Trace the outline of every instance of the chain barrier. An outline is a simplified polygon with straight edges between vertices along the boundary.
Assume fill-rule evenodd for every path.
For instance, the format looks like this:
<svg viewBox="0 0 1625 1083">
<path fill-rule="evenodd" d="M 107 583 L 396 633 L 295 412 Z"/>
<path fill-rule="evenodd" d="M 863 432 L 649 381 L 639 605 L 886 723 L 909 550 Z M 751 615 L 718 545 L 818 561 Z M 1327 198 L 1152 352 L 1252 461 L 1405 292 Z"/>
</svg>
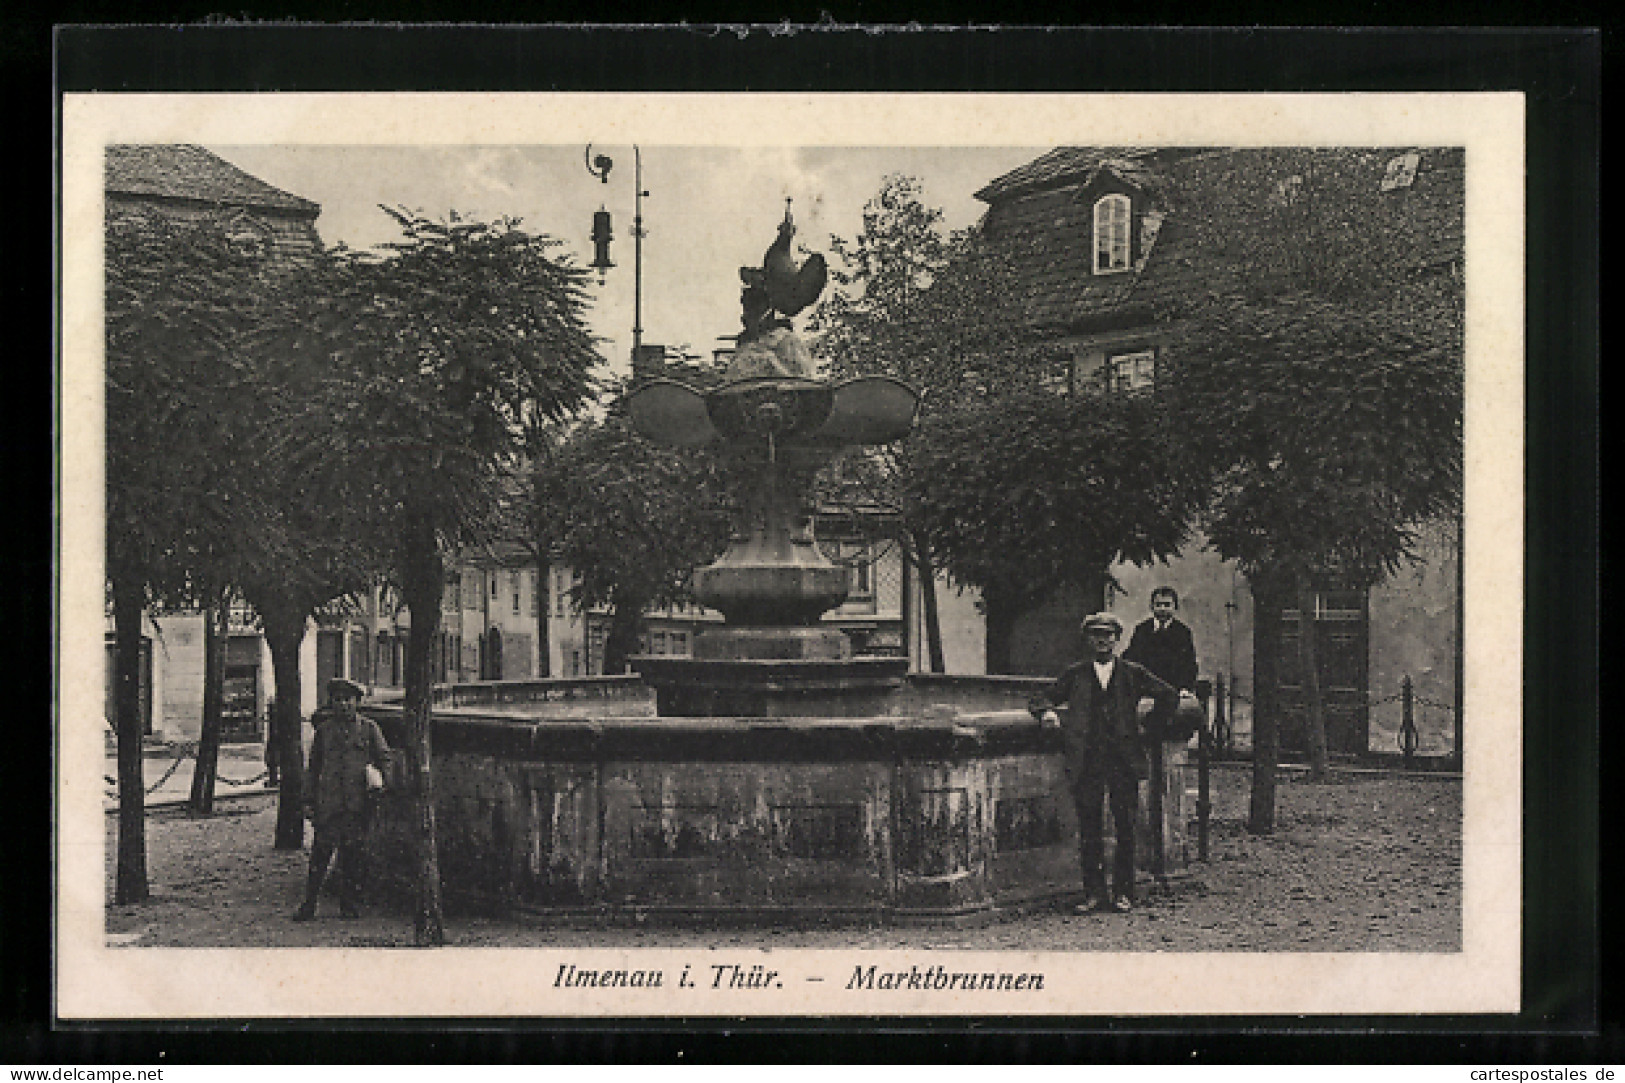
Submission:
<svg viewBox="0 0 1625 1083">
<path fill-rule="evenodd" d="M 159 779 L 150 786 L 145 788 L 144 795 L 149 796 L 166 783 L 171 778 L 188 756 L 195 754 L 198 746 L 194 743 L 187 743 L 180 746 L 180 752 L 176 759 Z M 104 776 L 104 780 L 108 785 L 117 786 L 118 781 L 116 776 Z M 108 795 L 116 797 L 116 791 Z"/>
<path fill-rule="evenodd" d="M 1392 695 L 1379 698 L 1366 698 L 1365 703 L 1366 707 L 1374 707 L 1401 700 L 1402 693 L 1397 693 Z M 1231 691 L 1229 697 L 1232 702 L 1250 705 L 1254 705 L 1254 699 L 1249 695 L 1236 691 Z M 1417 696 L 1413 701 L 1443 710 L 1455 710 L 1452 705 L 1437 702 Z"/>
<path fill-rule="evenodd" d="M 150 796 L 168 782 L 188 757 L 195 757 L 199 749 L 199 742 L 186 742 L 180 746 L 179 754 L 158 780 L 144 789 L 144 796 Z M 269 777 L 268 768 L 247 779 L 235 779 L 216 774 L 215 783 L 236 787 L 248 786 L 261 782 Z M 114 799 L 118 797 L 118 780 L 116 776 L 104 775 L 104 783 L 111 788 L 104 792 L 107 798 Z"/>
<path fill-rule="evenodd" d="M 1398 692 L 1380 697 L 1364 696 L 1363 706 L 1368 710 L 1399 702 L 1401 706 L 1401 719 L 1396 735 L 1396 742 L 1405 759 L 1410 760 L 1420 751 L 1422 739 L 1416 720 L 1416 709 L 1420 707 L 1454 714 L 1458 707 L 1415 694 L 1412 677 L 1404 675 Z M 1233 708 L 1238 705 L 1255 706 L 1253 697 L 1239 692 L 1221 676 L 1216 681 L 1215 702 L 1212 723 L 1214 745 L 1217 751 L 1228 753 L 1233 749 L 1234 727 Z"/>
</svg>

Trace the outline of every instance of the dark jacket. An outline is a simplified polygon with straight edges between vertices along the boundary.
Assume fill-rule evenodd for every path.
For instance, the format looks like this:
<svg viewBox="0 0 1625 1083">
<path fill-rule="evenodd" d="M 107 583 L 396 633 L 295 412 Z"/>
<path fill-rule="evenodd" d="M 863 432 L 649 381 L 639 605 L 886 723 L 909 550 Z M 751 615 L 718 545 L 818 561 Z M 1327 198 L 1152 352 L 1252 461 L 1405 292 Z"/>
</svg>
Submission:
<svg viewBox="0 0 1625 1083">
<path fill-rule="evenodd" d="M 376 723 L 360 715 L 347 725 L 336 712 L 321 710 L 313 718 L 315 733 L 309 758 L 311 801 L 315 823 L 320 827 L 353 819 L 359 822 L 366 816 L 368 795 L 364 768 L 369 763 L 386 773 L 388 745 Z"/>
<path fill-rule="evenodd" d="M 1128 646 L 1123 652 L 1123 657 L 1139 664 L 1177 690 L 1195 691 L 1198 667 L 1192 634 L 1186 625 L 1176 618 L 1171 619 L 1167 628 L 1160 632 L 1155 629 L 1155 618 L 1149 618 L 1136 626 Z"/>
<path fill-rule="evenodd" d="M 1101 694 L 1092 658 L 1071 665 L 1028 706 L 1035 716 L 1050 708 L 1067 707 L 1060 715 L 1068 773 L 1075 776 L 1112 770 L 1114 764 L 1127 764 L 1138 779 L 1149 774 L 1145 743 L 1170 718 L 1178 702 L 1177 690 L 1138 664 L 1121 656 L 1117 661 L 1108 687 L 1104 691 L 1104 727 L 1092 725 L 1094 697 Z M 1137 716 L 1138 702 L 1145 697 L 1153 698 L 1154 704 L 1143 731 Z"/>
</svg>

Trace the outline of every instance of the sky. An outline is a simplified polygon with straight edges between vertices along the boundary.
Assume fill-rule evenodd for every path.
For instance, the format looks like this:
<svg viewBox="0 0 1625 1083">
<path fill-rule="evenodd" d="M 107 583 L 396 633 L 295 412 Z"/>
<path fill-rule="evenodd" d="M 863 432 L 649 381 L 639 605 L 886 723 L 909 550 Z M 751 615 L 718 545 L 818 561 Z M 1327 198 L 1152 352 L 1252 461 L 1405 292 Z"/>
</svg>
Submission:
<svg viewBox="0 0 1625 1083">
<path fill-rule="evenodd" d="M 862 211 L 888 174 L 900 172 L 920 179 L 926 204 L 943 209 L 948 229 L 972 225 L 986 208 L 972 194 L 994 178 L 1047 152 L 1047 146 L 970 148 L 888 147 L 706 147 L 648 146 L 641 149 L 644 220 L 642 318 L 644 344 L 682 345 L 704 356 L 739 329 L 739 266 L 759 266 L 791 198 L 798 248 L 830 254 L 829 236 L 853 239 L 861 229 Z M 593 289 L 595 302 L 587 320 L 614 372 L 628 370 L 634 307 L 634 148 L 629 145 L 592 145 L 592 156 L 609 155 L 614 163 L 606 184 L 587 171 L 586 145 L 450 146 L 209 145 L 209 150 L 272 185 L 322 205 L 316 225 L 324 244 L 366 248 L 398 237 L 397 227 L 378 205 L 404 206 L 439 218 L 451 210 L 478 217 L 518 216 L 527 230 L 552 235 L 584 266 L 592 262 L 591 217 L 602 206 L 613 214 L 612 270 Z"/>
</svg>

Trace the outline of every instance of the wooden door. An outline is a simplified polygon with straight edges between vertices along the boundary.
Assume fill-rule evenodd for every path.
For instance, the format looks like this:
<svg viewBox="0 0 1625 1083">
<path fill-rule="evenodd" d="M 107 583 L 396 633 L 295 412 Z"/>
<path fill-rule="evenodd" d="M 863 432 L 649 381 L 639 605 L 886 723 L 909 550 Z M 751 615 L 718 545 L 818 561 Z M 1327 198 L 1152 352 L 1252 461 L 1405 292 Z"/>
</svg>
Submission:
<svg viewBox="0 0 1625 1083">
<path fill-rule="evenodd" d="M 1333 752 L 1360 754 L 1367 751 L 1369 732 L 1368 699 L 1369 616 L 1367 591 L 1328 589 L 1315 593 L 1318 668 L 1325 713 L 1328 749 Z M 1307 752 L 1307 713 L 1300 642 L 1301 615 L 1295 607 L 1281 610 L 1277 689 L 1282 716 L 1281 749 L 1296 752 Z"/>
</svg>

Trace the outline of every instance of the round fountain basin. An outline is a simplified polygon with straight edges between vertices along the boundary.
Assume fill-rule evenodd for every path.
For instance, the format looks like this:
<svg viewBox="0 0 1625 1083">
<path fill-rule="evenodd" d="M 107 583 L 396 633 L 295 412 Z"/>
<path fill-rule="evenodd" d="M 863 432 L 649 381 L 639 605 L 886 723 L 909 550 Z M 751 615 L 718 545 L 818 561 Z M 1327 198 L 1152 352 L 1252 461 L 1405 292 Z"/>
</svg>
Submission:
<svg viewBox="0 0 1625 1083">
<path fill-rule="evenodd" d="M 955 921 L 1071 896 L 1079 889 L 1077 830 L 1057 733 L 1039 728 L 1023 705 L 1044 682 L 1033 678 L 913 676 L 875 700 L 881 709 L 864 717 L 652 717 L 648 686 L 628 678 L 600 679 L 578 699 L 567 681 L 495 682 L 527 686 L 537 700 L 529 718 L 517 692 L 490 687 L 491 706 L 437 707 L 431 726 L 440 863 L 448 901 L 509 912 L 635 920 L 646 918 L 768 920 L 826 919 Z M 387 794 L 371 840 L 373 867 L 387 886 L 409 900 L 414 818 L 407 794 Z M 400 709 L 368 709 L 397 749 L 405 739 Z M 480 696 L 464 690 L 456 698 L 469 705 Z"/>
</svg>

